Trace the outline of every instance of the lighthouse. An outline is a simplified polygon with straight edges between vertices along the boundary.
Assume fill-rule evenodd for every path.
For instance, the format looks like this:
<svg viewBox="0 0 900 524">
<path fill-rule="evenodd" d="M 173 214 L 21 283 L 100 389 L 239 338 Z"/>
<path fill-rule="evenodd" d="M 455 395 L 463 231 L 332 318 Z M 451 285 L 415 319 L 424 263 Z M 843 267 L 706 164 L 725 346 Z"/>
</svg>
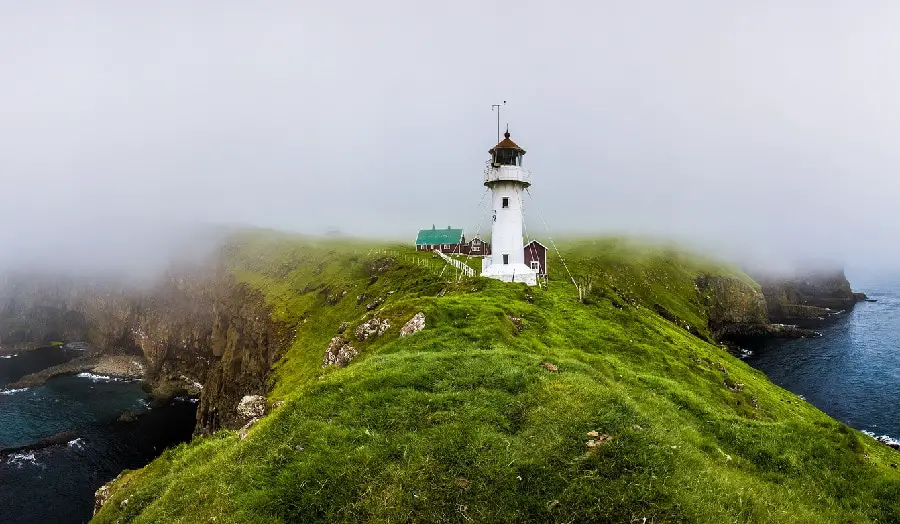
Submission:
<svg viewBox="0 0 900 524">
<path fill-rule="evenodd" d="M 522 167 L 522 160 L 526 151 L 512 141 L 507 127 L 503 140 L 488 151 L 491 157 L 484 173 L 484 184 L 492 191 L 492 254 L 483 260 L 482 276 L 496 279 L 506 282 L 520 282 L 531 286 L 536 285 L 538 270 L 525 263 L 523 236 L 524 214 L 523 201 L 524 193 L 531 183 L 531 174 Z"/>
</svg>

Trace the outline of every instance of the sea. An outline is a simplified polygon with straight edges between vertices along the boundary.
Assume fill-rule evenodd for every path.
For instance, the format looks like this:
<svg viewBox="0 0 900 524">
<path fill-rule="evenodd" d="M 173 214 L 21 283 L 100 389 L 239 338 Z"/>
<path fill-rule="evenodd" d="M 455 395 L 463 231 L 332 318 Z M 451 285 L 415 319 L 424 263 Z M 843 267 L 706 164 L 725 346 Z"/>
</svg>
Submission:
<svg viewBox="0 0 900 524">
<path fill-rule="evenodd" d="M 900 277 L 875 277 L 848 273 L 854 290 L 864 292 L 876 302 L 863 302 L 828 325 L 817 329 L 823 336 L 819 338 L 778 341 L 751 349 L 752 353 L 744 361 L 762 371 L 776 384 L 796 394 L 836 419 L 874 436 L 884 436 L 893 441 L 900 439 L 900 386 Z"/>
<path fill-rule="evenodd" d="M 93 512 L 95 491 L 124 469 L 133 469 L 145 465 L 168 447 L 189 440 L 194 426 L 197 405 L 187 400 L 151 410 L 140 382 L 85 373 L 54 378 L 42 386 L 25 389 L 11 389 L 6 386 L 24 375 L 71 359 L 77 350 L 54 347 L 21 352 L 0 358 L 0 451 L 0 488 L 0 523 L 77 523 L 89 521 Z M 55 444 L 35 449 L 14 449 L 33 445 L 52 437 Z M 133 422 L 118 421 L 124 411 L 140 413 Z"/>
</svg>

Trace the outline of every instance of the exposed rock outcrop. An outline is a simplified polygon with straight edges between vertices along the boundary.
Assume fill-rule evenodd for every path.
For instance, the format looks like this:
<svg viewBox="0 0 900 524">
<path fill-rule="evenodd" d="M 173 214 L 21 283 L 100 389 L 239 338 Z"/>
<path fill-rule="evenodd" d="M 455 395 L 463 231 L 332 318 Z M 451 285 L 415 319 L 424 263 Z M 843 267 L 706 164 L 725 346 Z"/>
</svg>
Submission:
<svg viewBox="0 0 900 524">
<path fill-rule="evenodd" d="M 325 352 L 323 359 L 322 368 L 334 365 L 344 367 L 354 358 L 358 355 L 358 351 L 352 346 L 348 340 L 341 335 L 339 335 L 331 339 L 328 347 Z"/>
<path fill-rule="evenodd" d="M 699 295 L 706 309 L 710 334 L 717 340 L 741 340 L 755 338 L 769 338 L 780 331 L 770 325 L 767 310 L 766 299 L 760 291 L 748 283 L 733 277 L 702 275 L 696 281 Z"/>
<path fill-rule="evenodd" d="M 799 276 L 760 278 L 760 290 L 736 278 L 706 275 L 699 277 L 696 282 L 699 294 L 706 307 L 710 331 L 714 338 L 721 341 L 740 342 L 772 338 L 808 338 L 822 336 L 818 332 L 807 328 L 816 327 L 865 299 L 865 294 L 853 293 L 843 271 L 832 271 L 806 274 Z"/>
<path fill-rule="evenodd" d="M 356 338 L 359 341 L 364 341 L 381 336 L 390 328 L 389 322 L 385 319 L 374 317 L 364 322 L 358 326 L 355 332 Z"/>
<path fill-rule="evenodd" d="M 237 413 L 248 419 L 257 418 L 261 417 L 265 414 L 266 408 L 266 400 L 264 396 L 258 395 L 247 395 L 242 398 L 237 407 Z"/>
<path fill-rule="evenodd" d="M 816 270 L 818 271 L 800 272 L 785 276 L 757 275 L 756 280 L 761 284 L 762 292 L 766 298 L 769 318 L 773 322 L 799 324 L 805 326 L 815 326 L 820 325 L 839 313 L 853 309 L 856 303 L 866 300 L 865 294 L 853 292 L 843 270 Z"/>
<path fill-rule="evenodd" d="M 426 318 L 423 312 L 419 312 L 403 325 L 400 331 L 400 336 L 403 337 L 413 334 L 422 330 L 425 326 Z"/>
<path fill-rule="evenodd" d="M 154 286 L 139 288 L 120 282 L 49 278 L 32 275 L 6 275 L 4 287 L 0 287 L 0 339 L 4 342 L 32 340 L 36 342 L 82 340 L 91 343 L 99 355 L 134 355 L 140 358 L 147 387 L 160 403 L 181 395 L 200 395 L 197 432 L 210 432 L 222 427 L 239 428 L 247 421 L 235 411 L 239 401 L 245 395 L 266 393 L 268 371 L 290 342 L 285 329 L 273 322 L 262 295 L 235 281 L 227 271 L 208 261 L 203 265 L 171 271 Z M 79 361 L 75 365 L 97 365 Z"/>
<path fill-rule="evenodd" d="M 816 338 L 821 336 L 821 333 L 813 330 L 801 328 L 795 325 L 779 324 L 736 324 L 723 326 L 717 334 L 718 339 L 736 342 L 740 342 L 764 339 L 779 338 Z"/>
<path fill-rule="evenodd" d="M 736 278 L 710 275 L 701 275 L 696 282 L 699 294 L 706 308 L 710 331 L 715 335 L 727 326 L 765 324 L 769 323 L 766 299 L 762 293 L 747 283 Z"/>
</svg>

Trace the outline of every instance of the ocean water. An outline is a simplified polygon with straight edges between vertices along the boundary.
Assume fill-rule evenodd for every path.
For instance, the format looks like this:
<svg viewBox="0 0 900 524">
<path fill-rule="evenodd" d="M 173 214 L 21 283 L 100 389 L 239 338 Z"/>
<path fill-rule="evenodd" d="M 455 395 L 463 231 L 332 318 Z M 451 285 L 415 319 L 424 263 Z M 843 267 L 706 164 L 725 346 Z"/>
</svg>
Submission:
<svg viewBox="0 0 900 524">
<path fill-rule="evenodd" d="M 775 383 L 799 395 L 833 417 L 857 429 L 898 439 L 900 435 L 900 371 L 900 278 L 855 277 L 850 275 L 854 289 L 865 292 L 878 302 L 858 304 L 852 312 L 847 313 L 825 328 L 819 329 L 824 335 L 820 338 L 774 342 L 753 350 L 753 354 L 744 361 L 765 373 Z"/>
<path fill-rule="evenodd" d="M 188 440 L 193 430 L 196 406 L 188 402 L 177 402 L 168 407 L 149 410 L 140 383 L 87 374 L 54 378 L 42 386 L 23 390 L 10 390 L 3 385 L 23 375 L 70 358 L 57 347 L 21 353 L 13 358 L 0 359 L 0 449 L 27 446 L 63 432 L 71 432 L 58 444 L 40 449 L 0 452 L 0 523 L 22 523 L 87 522 L 92 515 L 95 490 L 123 470 L 140 467 L 159 455 L 166 447 Z M 145 413 L 135 423 L 119 422 L 118 417 L 125 410 Z"/>
</svg>

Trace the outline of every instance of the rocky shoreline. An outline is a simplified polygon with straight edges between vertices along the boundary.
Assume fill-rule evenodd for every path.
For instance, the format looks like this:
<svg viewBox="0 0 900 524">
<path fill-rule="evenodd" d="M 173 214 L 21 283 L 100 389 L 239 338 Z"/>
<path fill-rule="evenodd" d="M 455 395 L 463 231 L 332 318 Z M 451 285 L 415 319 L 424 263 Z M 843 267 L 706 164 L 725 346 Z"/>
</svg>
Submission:
<svg viewBox="0 0 900 524">
<path fill-rule="evenodd" d="M 77 433 L 70 431 L 64 431 L 51 436 L 43 438 L 36 442 L 31 444 L 20 446 L 0 449 L 0 453 L 5 455 L 18 452 L 33 451 L 50 447 L 67 445 L 79 438 Z"/>
<path fill-rule="evenodd" d="M 816 338 L 821 337 L 823 333 L 810 329 L 801 328 L 796 325 L 784 324 L 755 324 L 737 325 L 738 324 L 722 327 L 717 333 L 717 338 L 721 341 L 739 342 L 773 339 L 783 339 Z"/>
<path fill-rule="evenodd" d="M 126 380 L 140 380 L 144 378 L 146 363 L 141 357 L 120 355 L 102 355 L 98 356 L 86 355 L 74 359 L 68 362 L 47 368 L 25 376 L 5 387 L 9 389 L 20 389 L 40 386 L 52 378 L 57 376 L 84 373 L 90 373 L 101 376 Z"/>
<path fill-rule="evenodd" d="M 5 345 L 0 348 L 0 357 L 9 356 L 13 356 L 23 352 L 35 350 L 46 346 L 45 344 L 29 343 L 19 343 L 12 345 Z"/>
</svg>

